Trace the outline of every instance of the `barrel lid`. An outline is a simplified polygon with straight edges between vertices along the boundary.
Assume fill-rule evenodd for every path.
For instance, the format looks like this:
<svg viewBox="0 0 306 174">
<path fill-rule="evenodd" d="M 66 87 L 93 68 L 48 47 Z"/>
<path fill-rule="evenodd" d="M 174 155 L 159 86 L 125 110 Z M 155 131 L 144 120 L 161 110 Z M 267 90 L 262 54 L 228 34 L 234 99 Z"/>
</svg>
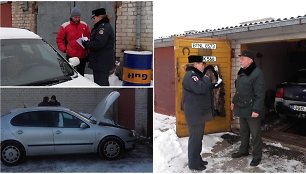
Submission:
<svg viewBox="0 0 306 174">
<path fill-rule="evenodd" d="M 125 54 L 141 55 L 152 55 L 152 52 L 150 51 L 124 51 Z"/>
</svg>

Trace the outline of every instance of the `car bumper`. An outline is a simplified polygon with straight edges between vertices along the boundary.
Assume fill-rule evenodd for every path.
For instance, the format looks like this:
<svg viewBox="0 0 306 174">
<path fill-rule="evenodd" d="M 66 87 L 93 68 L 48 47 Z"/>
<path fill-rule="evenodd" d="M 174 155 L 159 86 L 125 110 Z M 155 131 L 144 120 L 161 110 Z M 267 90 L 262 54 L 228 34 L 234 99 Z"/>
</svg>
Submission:
<svg viewBox="0 0 306 174">
<path fill-rule="evenodd" d="M 278 113 L 286 116 L 289 117 L 299 118 L 306 119 L 306 112 L 300 111 L 298 111 L 291 109 L 289 105 L 285 105 L 281 102 L 277 102 L 279 103 L 276 103 L 275 108 L 276 112 Z"/>
</svg>

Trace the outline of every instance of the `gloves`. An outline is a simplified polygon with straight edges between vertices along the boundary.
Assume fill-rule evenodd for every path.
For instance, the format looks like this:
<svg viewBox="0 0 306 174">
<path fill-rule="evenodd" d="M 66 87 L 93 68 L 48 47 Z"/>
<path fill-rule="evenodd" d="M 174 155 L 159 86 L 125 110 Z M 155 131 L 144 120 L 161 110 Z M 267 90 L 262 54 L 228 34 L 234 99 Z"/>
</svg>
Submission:
<svg viewBox="0 0 306 174">
<path fill-rule="evenodd" d="M 82 41 L 82 44 L 85 49 L 87 49 L 89 46 L 89 41 Z"/>
<path fill-rule="evenodd" d="M 215 83 L 213 83 L 213 88 L 218 88 L 221 84 L 223 80 L 219 77 L 218 76 L 218 81 Z"/>
</svg>

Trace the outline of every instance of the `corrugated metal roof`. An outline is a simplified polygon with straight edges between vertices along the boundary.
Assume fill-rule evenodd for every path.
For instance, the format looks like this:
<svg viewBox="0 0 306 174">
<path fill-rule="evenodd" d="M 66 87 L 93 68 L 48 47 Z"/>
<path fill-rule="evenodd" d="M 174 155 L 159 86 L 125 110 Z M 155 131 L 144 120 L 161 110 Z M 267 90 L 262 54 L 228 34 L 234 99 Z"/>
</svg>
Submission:
<svg viewBox="0 0 306 174">
<path fill-rule="evenodd" d="M 158 43 L 160 42 L 171 41 L 174 36 L 178 36 L 199 37 L 208 37 L 222 35 L 234 33 L 244 32 L 257 30 L 273 28 L 288 26 L 293 25 L 299 25 L 306 24 L 306 13 L 304 16 L 300 16 L 288 18 L 280 19 L 274 19 L 261 22 L 257 22 L 249 23 L 237 26 L 233 26 L 215 29 L 212 30 L 208 29 L 196 32 L 190 32 L 183 34 L 177 34 L 169 36 L 163 37 L 158 37 L 160 38 L 153 40 Z"/>
</svg>

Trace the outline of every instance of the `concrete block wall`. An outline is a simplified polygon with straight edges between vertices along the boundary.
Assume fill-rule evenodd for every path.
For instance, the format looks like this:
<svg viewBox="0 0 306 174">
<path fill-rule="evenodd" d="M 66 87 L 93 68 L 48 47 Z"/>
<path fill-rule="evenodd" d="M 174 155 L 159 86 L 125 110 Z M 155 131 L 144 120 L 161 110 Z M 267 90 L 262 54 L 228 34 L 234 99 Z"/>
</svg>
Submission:
<svg viewBox="0 0 306 174">
<path fill-rule="evenodd" d="M 8 113 L 11 109 L 23 107 L 28 107 L 37 106 L 42 100 L 44 96 L 49 96 L 49 99 L 53 95 L 55 95 L 57 99 L 61 104 L 61 106 L 66 107 L 78 112 L 91 113 L 99 102 L 103 98 L 110 93 L 114 89 L 88 88 L 1 88 L 1 115 Z"/>
<path fill-rule="evenodd" d="M 137 89 L 135 92 L 135 130 L 141 134 L 142 135 L 147 135 L 147 124 L 148 118 L 147 120 L 148 114 L 148 105 L 147 101 L 148 95 L 148 90 L 146 89 Z M 152 107 L 154 106 L 149 106 Z"/>
<path fill-rule="evenodd" d="M 117 9 L 116 32 L 116 57 L 122 60 L 124 55 L 123 50 L 136 50 L 136 17 L 137 13 L 136 8 L 136 1 L 123 1 L 121 5 Z M 141 1 L 141 27 L 140 50 L 153 51 L 153 1 Z"/>
<path fill-rule="evenodd" d="M 29 29 L 30 30 L 36 33 L 37 31 L 37 25 L 36 21 L 37 17 L 37 12 L 38 8 L 37 6 L 37 2 L 33 1 L 13 1 L 12 4 L 12 27 Z"/>
</svg>

